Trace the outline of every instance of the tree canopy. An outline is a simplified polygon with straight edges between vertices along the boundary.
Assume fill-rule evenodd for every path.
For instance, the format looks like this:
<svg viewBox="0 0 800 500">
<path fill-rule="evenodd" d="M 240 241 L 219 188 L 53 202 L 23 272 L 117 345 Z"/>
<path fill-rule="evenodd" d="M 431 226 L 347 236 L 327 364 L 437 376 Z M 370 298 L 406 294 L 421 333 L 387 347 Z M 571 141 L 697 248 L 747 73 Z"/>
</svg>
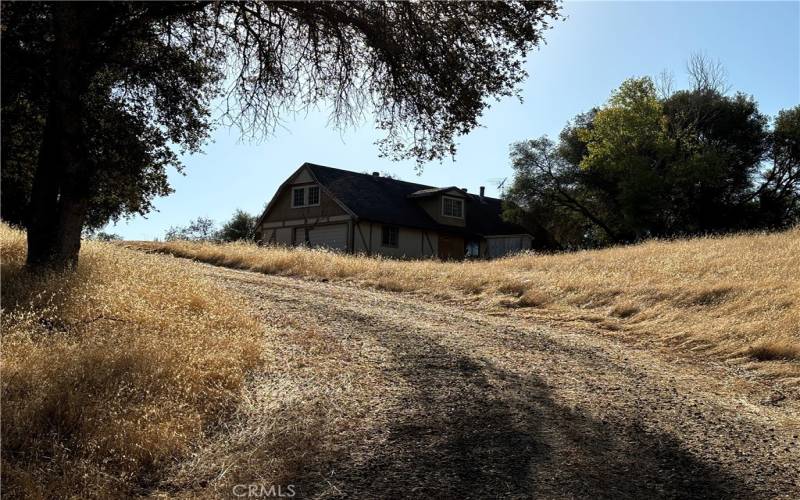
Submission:
<svg viewBox="0 0 800 500">
<path fill-rule="evenodd" d="M 173 226 L 168 229 L 165 235 L 165 241 L 171 241 L 185 240 L 190 241 L 217 241 L 217 237 L 218 231 L 214 220 L 207 217 L 198 217 L 192 220 L 185 226 Z"/>
<path fill-rule="evenodd" d="M 769 118 L 761 113 L 754 98 L 741 93 L 726 95 L 722 69 L 704 59 L 693 58 L 690 71 L 694 85 L 686 90 L 660 92 L 649 77 L 626 79 L 605 104 L 577 117 L 562 132 L 557 143 L 545 137 L 513 144 L 510 157 L 516 176 L 507 193 L 507 217 L 519 219 L 526 217 L 547 229 L 559 246 L 580 247 L 635 241 L 645 238 L 769 228 L 784 228 L 800 221 L 800 172 L 798 150 L 800 139 L 800 106 L 779 112 L 771 129 Z"/>
<path fill-rule="evenodd" d="M 225 124 L 238 127 L 245 136 L 260 137 L 272 130 L 284 115 L 322 105 L 330 108 L 332 123 L 342 127 L 359 121 L 370 112 L 385 135 L 379 144 L 382 153 L 392 158 L 437 159 L 454 152 L 456 137 L 474 128 L 490 97 L 514 96 L 525 74 L 523 56 L 542 42 L 542 33 L 559 14 L 556 2 L 224 2 L 2 3 L 3 215 L 28 227 L 29 263 L 76 263 L 83 226 L 97 226 L 127 214 L 149 212 L 154 197 L 170 193 L 164 169 L 181 167 L 177 153 L 198 151 L 214 125 Z M 211 116 L 212 103 L 222 102 L 221 115 Z"/>
<path fill-rule="evenodd" d="M 225 242 L 242 241 L 254 241 L 257 217 L 250 214 L 238 208 L 229 220 L 224 224 L 217 234 L 218 239 Z"/>
<path fill-rule="evenodd" d="M 166 241 L 186 240 L 191 241 L 222 242 L 233 242 L 240 241 L 253 242 L 255 238 L 255 230 L 257 217 L 237 208 L 228 221 L 224 222 L 221 227 L 217 229 L 217 224 L 213 219 L 206 217 L 197 217 L 184 226 L 172 226 L 166 232 L 164 237 Z"/>
</svg>

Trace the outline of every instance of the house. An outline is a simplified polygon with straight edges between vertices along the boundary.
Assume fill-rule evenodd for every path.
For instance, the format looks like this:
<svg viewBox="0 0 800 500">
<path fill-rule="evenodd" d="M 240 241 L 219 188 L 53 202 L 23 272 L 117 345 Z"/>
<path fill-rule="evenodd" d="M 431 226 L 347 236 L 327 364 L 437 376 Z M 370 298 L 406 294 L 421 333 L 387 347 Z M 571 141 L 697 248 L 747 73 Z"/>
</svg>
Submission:
<svg viewBox="0 0 800 500">
<path fill-rule="evenodd" d="M 484 188 L 477 194 L 468 193 L 466 189 L 455 187 L 438 188 L 380 176 L 377 172 L 372 175 L 305 163 L 282 184 L 256 223 L 256 240 L 262 244 L 303 245 L 328 248 L 351 253 L 379 254 L 399 258 L 423 258 L 436 257 L 444 259 L 491 258 L 531 248 L 534 237 L 521 226 L 504 221 L 501 216 L 501 200 L 484 196 Z"/>
</svg>

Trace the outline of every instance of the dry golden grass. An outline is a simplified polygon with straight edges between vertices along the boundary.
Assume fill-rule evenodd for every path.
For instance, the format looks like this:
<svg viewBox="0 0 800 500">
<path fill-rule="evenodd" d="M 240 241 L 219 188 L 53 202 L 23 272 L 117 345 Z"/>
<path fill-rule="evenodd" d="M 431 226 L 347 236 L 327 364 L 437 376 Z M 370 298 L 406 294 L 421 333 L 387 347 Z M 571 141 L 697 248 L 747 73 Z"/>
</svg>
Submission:
<svg viewBox="0 0 800 500">
<path fill-rule="evenodd" d="M 262 363 L 261 329 L 224 291 L 188 270 L 189 266 L 104 243 L 84 242 L 79 268 L 73 273 L 34 276 L 24 269 L 25 243 L 24 234 L 0 224 L 2 251 L 2 441 L 3 493 L 10 497 L 35 498 L 76 497 L 112 498 L 147 492 L 163 480 L 165 472 L 193 452 L 205 439 L 211 439 L 240 402 L 248 372 Z"/>
<path fill-rule="evenodd" d="M 582 319 L 608 326 L 607 330 L 621 330 L 641 339 L 678 347 L 682 352 L 702 352 L 706 357 L 744 363 L 764 374 L 796 384 L 800 376 L 800 228 L 780 233 L 713 237 L 673 241 L 652 241 L 637 245 L 557 255 L 525 254 L 488 262 L 447 263 L 435 261 L 403 261 L 338 254 L 317 250 L 259 247 L 251 244 L 221 244 L 182 242 L 152 243 L 130 243 L 134 247 L 190 258 L 217 265 L 266 273 L 315 279 L 350 280 L 385 290 L 424 292 L 440 297 L 464 294 L 484 298 L 512 307 L 535 308 L 544 315 Z"/>
<path fill-rule="evenodd" d="M 182 243 L 128 245 L 239 268 L 314 279 L 349 280 L 365 286 L 424 295 L 404 298 L 380 293 L 365 294 L 354 287 L 334 287 L 350 295 L 328 295 L 314 283 L 267 278 L 196 265 L 185 260 L 136 252 L 113 244 L 86 242 L 77 272 L 36 277 L 24 271 L 24 234 L 0 225 L 2 249 L 2 488 L 6 496 L 28 498 L 101 498 L 146 495 L 193 498 L 230 497 L 233 484 L 297 484 L 303 493 L 337 496 L 336 475 L 349 467 L 356 475 L 371 458 L 385 459 L 386 430 L 395 426 L 399 408 L 409 408 L 406 417 L 415 422 L 446 414 L 440 429 L 437 417 L 424 424 L 444 434 L 452 431 L 452 394 L 438 390 L 443 375 L 492 393 L 461 366 L 468 353 L 497 362 L 533 381 L 553 372 L 552 387 L 562 383 L 560 370 L 587 370 L 566 382 L 558 397 L 574 397 L 630 415 L 630 404 L 641 404 L 642 386 L 629 393 L 632 400 L 598 399 L 597 384 L 619 386 L 632 375 L 621 367 L 620 378 L 594 377 L 594 366 L 572 350 L 520 349 L 507 338 L 491 343 L 497 331 L 467 334 L 471 320 L 465 316 L 451 331 L 431 310 L 427 321 L 414 322 L 421 299 L 455 297 L 451 305 L 430 304 L 447 317 L 469 300 L 496 316 L 506 306 L 511 317 L 492 318 L 506 325 L 532 317 L 610 330 L 754 367 L 758 372 L 787 382 L 799 380 L 800 232 L 649 243 L 631 247 L 549 256 L 523 255 L 497 261 L 464 263 L 406 262 L 305 250 Z M 661 384 L 650 392 L 656 402 L 675 383 L 670 362 Z M 419 450 L 413 433 L 406 458 L 408 467 L 416 467 Z M 454 372 L 429 367 L 431 353 L 454 365 Z M 488 400 L 482 391 L 469 404 Z M 444 399 L 432 403 L 428 394 L 440 394 Z M 674 404 L 650 406 L 670 412 Z M 371 312 L 376 297 L 384 302 Z"/>
</svg>

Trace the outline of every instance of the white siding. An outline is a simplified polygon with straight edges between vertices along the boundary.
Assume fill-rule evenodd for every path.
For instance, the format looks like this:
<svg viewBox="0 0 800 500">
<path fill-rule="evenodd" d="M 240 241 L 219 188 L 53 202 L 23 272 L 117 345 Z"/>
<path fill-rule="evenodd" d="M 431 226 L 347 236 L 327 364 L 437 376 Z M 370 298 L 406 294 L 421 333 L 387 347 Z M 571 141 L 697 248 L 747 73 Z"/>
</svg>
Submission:
<svg viewBox="0 0 800 500">
<path fill-rule="evenodd" d="M 382 247 L 382 224 L 362 221 L 355 225 L 354 243 L 355 253 L 366 253 L 376 255 L 384 255 L 399 258 L 426 258 L 437 255 L 438 249 L 438 235 L 434 232 L 399 226 L 398 247 Z"/>
</svg>

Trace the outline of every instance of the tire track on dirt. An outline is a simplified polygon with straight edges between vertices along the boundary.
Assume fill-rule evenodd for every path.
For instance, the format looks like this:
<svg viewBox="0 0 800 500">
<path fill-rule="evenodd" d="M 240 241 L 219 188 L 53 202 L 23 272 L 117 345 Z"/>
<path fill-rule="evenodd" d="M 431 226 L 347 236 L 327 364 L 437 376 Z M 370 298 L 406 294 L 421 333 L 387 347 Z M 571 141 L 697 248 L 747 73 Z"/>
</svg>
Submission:
<svg viewBox="0 0 800 500">
<path fill-rule="evenodd" d="M 495 316 L 467 307 L 438 303 L 428 298 L 205 266 L 205 272 L 258 305 L 268 303 L 298 318 L 328 324 L 357 355 L 363 342 L 377 343 L 388 355 L 374 359 L 384 374 L 386 388 L 403 387 L 399 401 L 389 398 L 382 411 L 388 426 L 368 437 L 342 460 L 329 464 L 333 486 L 316 484 L 311 477 L 299 480 L 304 495 L 362 498 L 425 497 L 449 498 L 528 497 L 793 498 L 800 496 L 796 467 L 800 460 L 797 438 L 793 409 L 762 408 L 724 391 L 727 382 L 717 380 L 709 370 L 689 370 L 615 342 L 579 333 L 520 323 L 520 318 Z"/>
</svg>

